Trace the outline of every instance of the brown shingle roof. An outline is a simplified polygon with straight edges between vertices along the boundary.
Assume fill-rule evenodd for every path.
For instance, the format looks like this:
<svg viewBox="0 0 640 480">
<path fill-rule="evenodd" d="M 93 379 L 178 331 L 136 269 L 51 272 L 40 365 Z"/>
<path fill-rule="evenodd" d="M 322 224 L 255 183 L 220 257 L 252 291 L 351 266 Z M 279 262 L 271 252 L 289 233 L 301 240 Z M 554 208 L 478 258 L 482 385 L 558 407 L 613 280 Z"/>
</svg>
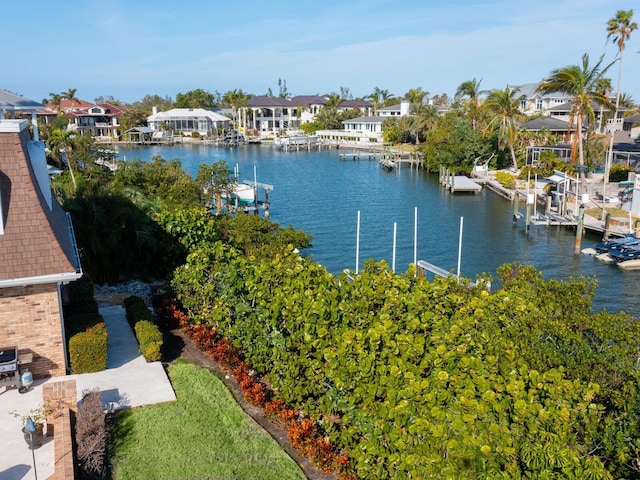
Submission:
<svg viewBox="0 0 640 480">
<path fill-rule="evenodd" d="M 0 285 L 6 281 L 31 277 L 52 276 L 78 273 L 80 269 L 77 258 L 74 240 L 71 233 L 67 215 L 53 197 L 51 203 L 51 209 L 41 191 L 29 157 L 27 145 L 30 140 L 29 128 L 24 128 L 19 132 L 0 132 L 0 188 L 4 219 L 4 234 L 0 235 Z"/>
</svg>

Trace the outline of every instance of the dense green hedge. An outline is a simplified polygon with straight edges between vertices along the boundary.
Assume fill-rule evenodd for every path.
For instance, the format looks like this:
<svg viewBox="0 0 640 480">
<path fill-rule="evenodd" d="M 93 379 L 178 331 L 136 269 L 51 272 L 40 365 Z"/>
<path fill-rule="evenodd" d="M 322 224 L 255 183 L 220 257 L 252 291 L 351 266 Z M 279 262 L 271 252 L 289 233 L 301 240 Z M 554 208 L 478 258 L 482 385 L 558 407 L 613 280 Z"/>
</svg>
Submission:
<svg viewBox="0 0 640 480">
<path fill-rule="evenodd" d="M 267 381 L 284 401 L 317 419 L 329 440 L 350 453 L 351 467 L 358 478 L 629 478 L 640 439 L 639 371 L 635 366 L 640 325 L 623 314 L 590 314 L 595 283 L 587 280 L 546 281 L 531 267 L 506 266 L 498 271 L 503 289 L 492 294 L 481 288 L 468 288 L 452 279 L 420 280 L 411 271 L 404 275 L 390 273 L 385 263 L 368 263 L 353 282 L 329 274 L 325 269 L 290 251 L 266 261 L 249 260 L 219 241 L 191 252 L 187 264 L 176 271 L 172 284 L 193 322 L 211 324 L 244 351 L 248 363 L 265 375 Z"/>
<path fill-rule="evenodd" d="M 154 323 L 147 320 L 141 320 L 136 323 L 134 328 L 136 337 L 139 343 L 141 353 L 148 361 L 159 361 L 161 358 L 161 350 L 163 343 L 163 339 L 162 334 Z"/>
<path fill-rule="evenodd" d="M 629 173 L 634 172 L 634 169 L 626 165 L 618 164 L 611 166 L 609 176 L 609 181 L 614 182 L 627 181 L 628 179 Z"/>
<path fill-rule="evenodd" d="M 163 343 L 163 337 L 158 327 L 154 322 L 154 317 L 146 305 L 143 299 L 137 296 L 131 296 L 124 299 L 124 304 L 128 321 L 134 330 L 142 354 L 148 361 L 157 361 L 161 359 L 161 351 Z"/>
<path fill-rule="evenodd" d="M 82 332 L 76 334 L 71 337 L 69 343 L 69 354 L 72 372 L 75 374 L 90 373 L 101 371 L 106 369 L 107 365 L 108 339 L 107 332 L 104 323 L 100 323 Z"/>
</svg>

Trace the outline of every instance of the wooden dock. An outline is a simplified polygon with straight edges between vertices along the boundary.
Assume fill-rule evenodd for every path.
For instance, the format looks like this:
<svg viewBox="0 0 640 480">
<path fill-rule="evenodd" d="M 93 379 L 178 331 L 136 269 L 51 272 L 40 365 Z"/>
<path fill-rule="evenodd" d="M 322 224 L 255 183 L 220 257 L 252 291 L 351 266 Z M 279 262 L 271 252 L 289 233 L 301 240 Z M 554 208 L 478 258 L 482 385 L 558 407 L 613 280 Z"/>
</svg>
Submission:
<svg viewBox="0 0 640 480">
<path fill-rule="evenodd" d="M 376 160 L 381 157 L 381 153 L 372 151 L 357 151 L 355 150 L 350 152 L 343 152 L 339 153 L 340 160 Z"/>
<path fill-rule="evenodd" d="M 453 193 L 460 192 L 472 192 L 476 193 L 482 190 L 483 186 L 468 177 L 460 175 L 455 175 L 447 168 L 441 166 L 439 175 L 440 183 Z"/>
</svg>

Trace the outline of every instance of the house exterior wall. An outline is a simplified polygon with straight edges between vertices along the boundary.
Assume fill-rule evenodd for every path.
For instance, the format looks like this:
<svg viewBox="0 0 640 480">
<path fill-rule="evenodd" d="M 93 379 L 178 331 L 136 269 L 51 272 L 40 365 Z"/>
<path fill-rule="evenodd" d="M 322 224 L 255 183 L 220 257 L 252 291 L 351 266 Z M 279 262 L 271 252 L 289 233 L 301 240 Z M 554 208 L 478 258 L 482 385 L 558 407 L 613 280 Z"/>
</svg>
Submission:
<svg viewBox="0 0 640 480">
<path fill-rule="evenodd" d="M 17 345 L 20 354 L 33 353 L 33 362 L 26 367 L 33 373 L 35 378 L 66 375 L 65 345 L 62 330 L 63 330 L 58 293 L 58 288 L 56 284 L 44 284 L 22 287 L 12 287 L 0 289 L 0 338 L 2 342 L 1 347 Z"/>
</svg>

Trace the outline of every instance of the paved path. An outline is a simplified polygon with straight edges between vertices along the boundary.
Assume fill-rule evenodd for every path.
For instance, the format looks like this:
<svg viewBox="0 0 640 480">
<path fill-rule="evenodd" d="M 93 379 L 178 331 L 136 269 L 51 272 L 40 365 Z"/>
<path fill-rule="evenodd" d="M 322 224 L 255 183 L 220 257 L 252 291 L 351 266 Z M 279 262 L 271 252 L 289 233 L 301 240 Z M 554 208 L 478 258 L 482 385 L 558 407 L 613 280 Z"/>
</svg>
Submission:
<svg viewBox="0 0 640 480">
<path fill-rule="evenodd" d="M 75 379 L 79 402 L 84 391 L 96 388 L 102 392 L 102 399 L 106 409 L 116 410 L 127 407 L 134 407 L 175 400 L 175 394 L 161 363 L 157 362 L 147 363 L 138 350 L 138 345 L 132 330 L 127 322 L 124 309 L 120 306 L 100 307 L 99 312 L 104 318 L 109 337 L 108 361 L 107 370 L 90 374 L 72 375 L 47 379 L 47 383 Z M 42 403 L 42 386 L 45 382 L 41 380 L 34 382 L 34 387 L 26 394 L 19 394 L 17 389 L 8 389 L 0 388 L 0 467 L 0 480 L 25 480 L 35 478 L 33 470 L 33 457 L 35 457 L 38 478 L 46 479 L 54 473 L 54 443 L 52 437 L 45 437 L 42 447 L 33 451 L 29 450 L 21 431 L 21 420 L 8 414 L 14 410 L 23 414 Z"/>
</svg>

